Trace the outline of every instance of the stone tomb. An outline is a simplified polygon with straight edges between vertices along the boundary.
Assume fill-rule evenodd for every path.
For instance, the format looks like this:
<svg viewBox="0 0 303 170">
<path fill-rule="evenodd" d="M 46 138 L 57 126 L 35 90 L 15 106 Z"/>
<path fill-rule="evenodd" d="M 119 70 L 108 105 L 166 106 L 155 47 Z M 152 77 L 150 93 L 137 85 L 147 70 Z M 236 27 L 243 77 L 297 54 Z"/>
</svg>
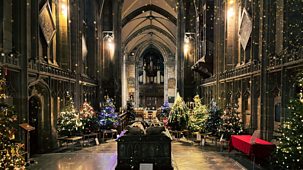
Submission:
<svg viewBox="0 0 303 170">
<path fill-rule="evenodd" d="M 117 144 L 118 150 L 117 163 L 116 170 L 138 169 L 139 170 L 142 165 L 146 166 L 147 165 L 152 166 L 153 170 L 173 170 L 171 156 L 171 137 L 165 133 L 161 133 L 156 135 L 151 134 L 149 135 L 133 135 L 129 133 L 127 134 L 123 134 L 117 139 L 118 145 Z"/>
</svg>

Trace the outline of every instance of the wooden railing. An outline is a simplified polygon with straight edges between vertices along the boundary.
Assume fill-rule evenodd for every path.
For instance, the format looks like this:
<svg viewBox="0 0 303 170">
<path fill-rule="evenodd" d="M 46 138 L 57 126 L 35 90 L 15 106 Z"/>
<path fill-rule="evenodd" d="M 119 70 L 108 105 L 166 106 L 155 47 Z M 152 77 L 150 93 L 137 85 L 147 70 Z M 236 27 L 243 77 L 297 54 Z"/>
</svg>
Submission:
<svg viewBox="0 0 303 170">
<path fill-rule="evenodd" d="M 29 64 L 29 68 L 36 71 L 45 73 L 46 74 L 56 75 L 62 77 L 67 78 L 73 80 L 76 78 L 76 74 L 74 73 L 70 70 L 65 70 L 58 67 L 56 67 L 46 63 L 35 63 L 33 62 Z"/>
<path fill-rule="evenodd" d="M 10 52 L 8 53 L 0 52 L 0 64 L 3 64 L 14 67 L 19 67 L 20 65 L 19 57 L 21 55 L 16 53 Z"/>
</svg>

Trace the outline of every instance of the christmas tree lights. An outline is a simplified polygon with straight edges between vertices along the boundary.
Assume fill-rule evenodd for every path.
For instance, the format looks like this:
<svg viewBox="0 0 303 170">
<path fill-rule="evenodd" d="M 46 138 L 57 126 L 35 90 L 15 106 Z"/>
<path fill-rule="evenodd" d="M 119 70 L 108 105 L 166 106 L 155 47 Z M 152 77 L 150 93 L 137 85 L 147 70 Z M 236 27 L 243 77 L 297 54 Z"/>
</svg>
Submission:
<svg viewBox="0 0 303 170">
<path fill-rule="evenodd" d="M 290 101 L 288 108 L 288 116 L 281 126 L 280 129 L 281 135 L 278 140 L 278 143 L 276 151 L 274 155 L 275 161 L 273 165 L 280 169 L 303 169 L 303 112 L 303 72 L 298 75 L 298 85 L 300 89 L 298 96 Z"/>
<path fill-rule="evenodd" d="M 172 130 L 183 130 L 187 128 L 188 124 L 189 117 L 188 114 L 188 109 L 182 98 L 182 96 L 181 98 L 178 92 L 177 95 L 177 96 L 170 112 L 168 121 L 169 125 L 170 127 L 171 125 Z"/>
<path fill-rule="evenodd" d="M 171 109 L 169 105 L 169 102 L 167 101 L 165 101 L 163 105 L 161 107 L 161 112 L 159 116 L 161 120 L 162 119 L 169 116 L 169 113 Z"/>
<path fill-rule="evenodd" d="M 158 116 L 159 119 L 162 123 L 163 121 L 164 126 L 167 126 L 168 124 L 168 119 L 171 108 L 170 109 L 169 102 L 167 101 L 165 101 L 163 105 L 161 107 L 161 112 Z"/>
<path fill-rule="evenodd" d="M 189 120 L 189 128 L 191 131 L 200 132 L 204 132 L 205 130 L 205 123 L 208 117 L 207 105 L 202 105 L 201 100 L 199 96 L 200 95 L 196 95 L 193 100 L 194 100 L 194 107 L 192 111 L 191 112 Z"/>
<path fill-rule="evenodd" d="M 127 118 L 125 118 L 129 125 L 130 124 L 134 121 L 135 121 L 136 115 L 134 108 L 134 106 L 131 100 L 129 101 L 127 101 L 127 107 L 125 111 L 126 117 Z"/>
<path fill-rule="evenodd" d="M 84 133 L 86 133 L 97 132 L 99 129 L 98 119 L 96 113 L 93 108 L 89 103 L 85 101 L 83 104 L 81 109 L 80 110 L 80 118 L 83 124 L 84 128 Z"/>
<path fill-rule="evenodd" d="M 101 130 L 102 129 L 116 129 L 119 124 L 118 118 L 118 114 L 116 113 L 115 112 L 115 105 L 113 104 L 113 100 L 110 98 L 106 97 L 106 101 L 103 105 L 101 112 L 98 115 L 99 122 Z"/>
<path fill-rule="evenodd" d="M 59 136 L 74 136 L 79 135 L 80 132 L 83 131 L 84 127 L 79 115 L 79 114 L 75 109 L 73 100 L 69 93 L 67 91 L 67 97 L 66 106 L 64 107 L 62 112 L 60 112 L 57 123 L 58 127 L 57 131 L 58 131 Z"/>
<path fill-rule="evenodd" d="M 210 104 L 209 113 L 209 115 L 206 121 L 205 126 L 205 131 L 213 136 L 215 136 L 219 137 L 220 135 L 220 128 L 222 124 L 222 118 L 221 120 L 222 111 L 223 110 L 219 109 L 215 101 L 213 99 Z"/>
<path fill-rule="evenodd" d="M 0 106 L 0 160 L 0 169 L 25 169 L 25 160 L 22 154 L 24 146 L 24 144 L 18 143 L 15 140 L 15 134 L 17 130 L 18 124 L 17 119 L 17 115 L 14 111 L 13 107 L 6 104 L 2 101 L 6 98 L 5 89 L 6 85 L 6 81 L 4 77 L 0 81 L 0 101 L 1 99 Z"/>
<path fill-rule="evenodd" d="M 220 127 L 220 134 L 224 136 L 225 139 L 229 140 L 230 136 L 234 134 L 241 134 L 239 133 L 243 132 L 242 121 L 241 117 L 238 115 L 241 113 L 237 112 L 237 106 L 235 105 L 229 105 L 225 108 L 224 113 L 221 118 L 222 118 L 222 123 Z"/>
</svg>

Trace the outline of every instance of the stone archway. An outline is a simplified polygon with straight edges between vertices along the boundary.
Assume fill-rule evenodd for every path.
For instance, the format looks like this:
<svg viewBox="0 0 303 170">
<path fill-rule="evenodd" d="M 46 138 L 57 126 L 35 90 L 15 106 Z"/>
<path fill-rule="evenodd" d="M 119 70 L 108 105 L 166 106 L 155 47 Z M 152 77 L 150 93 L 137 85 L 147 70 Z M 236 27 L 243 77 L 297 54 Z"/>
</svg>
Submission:
<svg viewBox="0 0 303 170">
<path fill-rule="evenodd" d="M 30 153 L 31 155 L 39 153 L 41 147 L 39 144 L 39 115 L 41 115 L 41 109 L 42 107 L 40 98 L 37 96 L 31 96 L 29 100 L 29 124 L 34 127 L 35 127 L 35 130 L 31 132 L 30 137 Z"/>
<path fill-rule="evenodd" d="M 51 109 L 50 90 L 47 84 L 42 80 L 40 79 L 29 84 L 29 96 L 28 100 L 29 104 L 29 110 L 28 114 L 29 118 L 29 123 L 30 123 L 37 129 L 30 135 L 33 135 L 33 139 L 31 141 L 34 149 L 33 150 L 33 154 L 38 153 L 44 153 L 51 150 L 51 149 L 55 147 L 55 136 L 53 136 L 51 130 L 54 125 L 52 118 L 52 114 Z"/>
</svg>

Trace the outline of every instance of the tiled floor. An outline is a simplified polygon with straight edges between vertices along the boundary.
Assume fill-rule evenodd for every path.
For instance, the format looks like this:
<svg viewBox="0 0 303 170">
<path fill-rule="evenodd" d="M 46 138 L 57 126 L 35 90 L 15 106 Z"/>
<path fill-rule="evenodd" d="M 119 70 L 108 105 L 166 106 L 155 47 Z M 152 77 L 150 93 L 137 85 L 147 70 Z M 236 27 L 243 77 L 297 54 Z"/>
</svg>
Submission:
<svg viewBox="0 0 303 170">
<path fill-rule="evenodd" d="M 115 169 L 116 161 L 116 154 L 117 146 L 114 140 L 103 143 L 98 146 L 88 147 L 84 147 L 83 149 L 70 152 L 58 153 L 53 153 L 40 155 L 36 155 L 34 159 L 37 163 L 29 166 L 29 169 L 36 170 L 104 170 L 110 170 Z M 173 142 L 172 147 L 172 156 L 173 160 L 172 163 L 175 170 L 208 170 L 206 169 L 215 170 L 223 169 L 225 170 L 252 169 L 249 167 L 252 167 L 250 161 L 246 162 L 248 168 L 245 168 L 233 158 L 235 154 L 229 154 L 226 152 L 218 152 L 216 148 L 214 149 L 208 149 L 214 147 L 203 147 L 190 144 L 183 142 Z"/>
</svg>

